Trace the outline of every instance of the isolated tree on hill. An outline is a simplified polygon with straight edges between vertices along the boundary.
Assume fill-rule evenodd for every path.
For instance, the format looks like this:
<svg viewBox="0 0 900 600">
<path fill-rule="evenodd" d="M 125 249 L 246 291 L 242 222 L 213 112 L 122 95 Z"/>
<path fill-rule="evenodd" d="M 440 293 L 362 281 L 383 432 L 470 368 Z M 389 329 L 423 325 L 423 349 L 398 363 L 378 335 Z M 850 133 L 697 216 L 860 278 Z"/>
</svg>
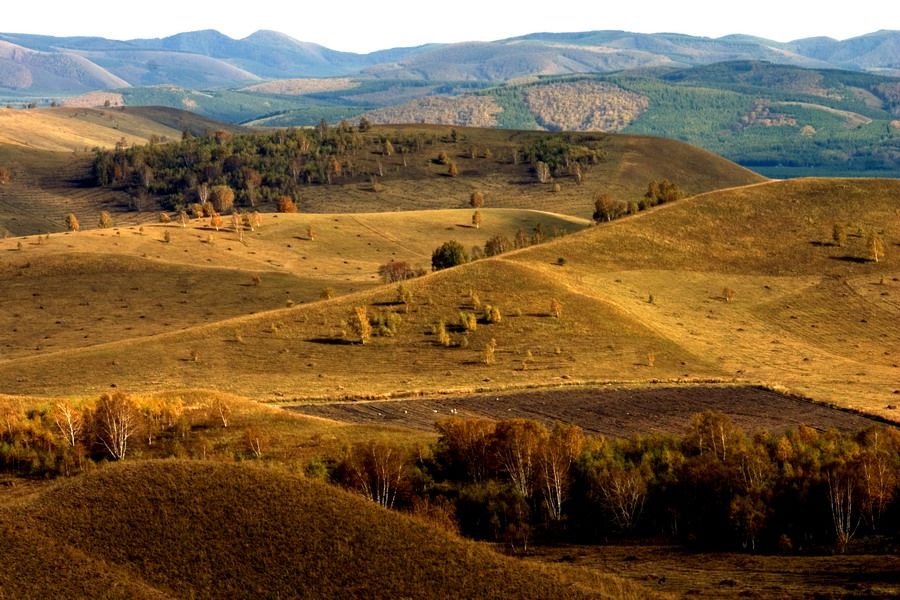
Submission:
<svg viewBox="0 0 900 600">
<path fill-rule="evenodd" d="M 225 213 L 233 209 L 235 196 L 233 189 L 226 185 L 218 185 L 211 188 L 210 197 L 216 211 L 220 213 Z"/>
<path fill-rule="evenodd" d="M 553 316 L 558 319 L 561 318 L 561 315 L 563 307 L 562 303 L 558 299 L 554 298 L 550 302 L 550 311 Z"/>
<path fill-rule="evenodd" d="M 292 198 L 288 196 L 281 196 L 278 201 L 278 211 L 284 213 L 297 213 L 297 208 L 296 204 Z"/>
<path fill-rule="evenodd" d="M 389 157 L 394 154 L 394 149 L 393 145 L 389 139 L 385 138 L 383 145 L 383 155 Z"/>
<path fill-rule="evenodd" d="M 476 209 L 484 207 L 484 194 L 480 191 L 473 191 L 470 196 L 470 206 Z"/>
<path fill-rule="evenodd" d="M 189 221 L 189 214 L 183 209 L 179 211 L 178 220 L 182 227 L 182 228 L 186 228 Z"/>
<path fill-rule="evenodd" d="M 111 228 L 113 225 L 112 217 L 108 211 L 101 211 L 99 216 L 98 223 L 98 228 Z"/>
<path fill-rule="evenodd" d="M 843 224 L 835 223 L 833 226 L 832 235 L 832 239 L 835 245 L 842 247 L 846 244 L 847 240 L 847 235 L 846 228 Z"/>
<path fill-rule="evenodd" d="M 452 240 L 443 244 L 435 250 L 432 255 L 432 269 L 436 271 L 456 266 L 468 262 L 468 256 L 464 247 L 458 241 Z"/>
<path fill-rule="evenodd" d="M 348 324 L 355 337 L 358 338 L 360 344 L 365 344 L 370 341 L 372 334 L 372 327 L 368 317 L 366 306 L 359 306 L 354 309 Z"/>
<path fill-rule="evenodd" d="M 218 232 L 223 225 L 223 221 L 221 216 L 214 211 L 210 217 L 210 221 L 209 225 L 215 229 Z"/>
<path fill-rule="evenodd" d="M 614 200 L 609 194 L 604 193 L 599 195 L 595 201 L 595 209 L 593 215 L 594 222 L 608 222 L 621 216 L 626 212 L 627 208 L 622 202 Z"/>
<path fill-rule="evenodd" d="M 163 224 L 167 224 L 171 222 L 171 218 L 169 214 L 165 212 L 160 212 L 159 217 L 159 222 Z"/>
<path fill-rule="evenodd" d="M 12 177 L 11 172 L 7 167 L 0 167 L 0 184 L 6 184 L 10 183 Z"/>
<path fill-rule="evenodd" d="M 122 461 L 126 458 L 129 440 L 134 435 L 139 423 L 139 414 L 132 399 L 125 394 L 117 391 L 111 394 L 103 394 L 98 401 L 95 413 L 95 430 L 101 443 L 113 459 Z"/>
<path fill-rule="evenodd" d="M 79 221 L 76 216 L 72 212 L 66 216 L 65 220 L 66 226 L 69 231 L 75 232 L 79 231 L 80 227 Z"/>
<path fill-rule="evenodd" d="M 885 245 L 883 239 L 873 232 L 869 236 L 867 239 L 868 259 L 876 263 L 885 257 Z"/>
<path fill-rule="evenodd" d="M 476 210 L 472 216 L 472 224 L 476 229 L 480 229 L 480 225 L 482 224 L 482 216 L 480 211 Z"/>
<path fill-rule="evenodd" d="M 243 232 L 244 230 L 241 213 L 235 212 L 231 216 L 231 224 L 236 233 L 238 233 L 239 237 L 239 241 L 243 242 Z"/>
<path fill-rule="evenodd" d="M 459 170 L 457 165 L 455 161 L 452 161 L 449 163 L 448 174 L 451 177 L 457 177 L 459 173 Z"/>
</svg>

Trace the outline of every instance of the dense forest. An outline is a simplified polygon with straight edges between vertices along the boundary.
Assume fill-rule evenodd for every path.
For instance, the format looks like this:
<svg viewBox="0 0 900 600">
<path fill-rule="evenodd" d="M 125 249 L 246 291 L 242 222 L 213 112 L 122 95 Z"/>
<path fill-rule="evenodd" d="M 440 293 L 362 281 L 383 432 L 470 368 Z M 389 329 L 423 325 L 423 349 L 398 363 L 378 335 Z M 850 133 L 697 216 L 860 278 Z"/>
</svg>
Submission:
<svg viewBox="0 0 900 600">
<path fill-rule="evenodd" d="M 558 176 L 577 177 L 606 157 L 601 136 L 584 134 L 576 135 L 532 136 L 518 145 L 505 144 L 492 150 L 490 145 L 477 145 L 456 130 L 420 129 L 373 129 L 368 119 L 361 119 L 357 127 L 344 122 L 332 127 L 323 121 L 313 129 L 287 129 L 255 134 L 234 134 L 224 131 L 196 137 L 186 131 L 181 142 L 130 147 L 122 143 L 112 150 L 96 150 L 93 166 L 94 184 L 126 190 L 132 199 L 132 208 L 145 211 L 158 205 L 167 210 L 187 209 L 196 203 L 204 207 L 212 200 L 216 212 L 226 212 L 237 207 L 255 208 L 264 202 L 278 205 L 285 196 L 295 202 L 303 186 L 358 183 L 367 183 L 377 192 L 379 180 L 406 172 L 421 176 L 421 161 L 441 167 L 444 175 L 456 177 L 459 172 L 456 161 L 463 157 L 485 168 L 495 169 L 498 165 L 513 165 L 525 174 L 532 173 L 542 184 Z M 228 202 L 218 202 L 224 187 Z"/>
</svg>

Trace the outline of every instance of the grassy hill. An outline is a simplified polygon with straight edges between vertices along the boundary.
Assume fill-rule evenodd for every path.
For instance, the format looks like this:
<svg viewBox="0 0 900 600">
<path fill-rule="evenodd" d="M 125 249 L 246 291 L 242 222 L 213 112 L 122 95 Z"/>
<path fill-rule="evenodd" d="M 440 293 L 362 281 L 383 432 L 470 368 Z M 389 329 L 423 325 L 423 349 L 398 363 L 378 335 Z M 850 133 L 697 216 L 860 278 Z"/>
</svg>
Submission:
<svg viewBox="0 0 900 600">
<path fill-rule="evenodd" d="M 241 130 L 237 127 L 222 124 L 193 113 L 163 108 L 128 107 L 107 109 L 85 108 L 60 108 L 29 110 L 0 109 L 0 164 L 11 172 L 10 182 L 0 185 L 0 235 L 29 235 L 63 230 L 65 214 L 74 213 L 86 224 L 94 224 L 101 209 L 120 214 L 117 219 L 121 223 L 134 223 L 148 220 L 137 213 L 124 214 L 128 204 L 127 196 L 116 191 L 91 187 L 89 181 L 93 148 L 113 148 L 118 143 L 143 145 L 152 141 L 179 140 L 186 129 L 199 136 L 216 129 Z"/>
<path fill-rule="evenodd" d="M 207 463 L 167 461 L 116 465 L 57 485 L 0 508 L 0 529 L 9 534 L 0 552 L 8 566 L 0 576 L 0 590 L 17 598 L 110 596 L 152 598 L 185 597 L 285 597 L 330 598 L 338 596 L 393 597 L 568 598 L 595 597 L 621 598 L 646 597 L 648 591 L 612 577 L 595 578 L 595 586 L 567 582 L 562 572 L 502 557 L 482 546 L 465 541 L 321 483 L 258 468 Z"/>
<path fill-rule="evenodd" d="M 542 245 L 410 281 L 414 299 L 408 314 L 397 304 L 393 286 L 139 340 L 13 359 L 0 363 L 0 383 L 13 393 L 63 393 L 71 389 L 97 391 L 113 382 L 128 389 L 204 384 L 212 373 L 230 373 L 220 387 L 263 399 L 381 395 L 510 388 L 605 381 L 735 381 L 779 386 L 824 401 L 893 418 L 899 340 L 893 324 L 897 317 L 896 219 L 898 182 L 886 180 L 801 180 L 769 183 L 704 194 Z M 348 344 L 341 333 L 354 306 L 366 305 L 371 315 L 397 309 L 401 320 L 394 337 L 376 337 L 369 345 Z M 466 333 L 454 328 L 460 311 L 475 311 L 472 290 L 480 303 L 501 307 L 503 320 Z M 876 230 L 886 242 L 887 257 L 877 263 L 865 261 L 865 233 Z M 441 318 L 450 326 L 454 347 L 442 347 L 431 331 Z M 849 236 L 845 247 L 830 246 L 833 223 L 845 223 Z M 492 339 L 496 340 L 495 364 L 482 364 L 482 349 Z M 561 319 L 551 316 L 551 299 L 562 303 Z M 198 347 L 203 352 L 199 364 L 186 359 Z"/>
<path fill-rule="evenodd" d="M 163 333 L 205 323 L 318 300 L 327 288 L 335 295 L 368 289 L 381 283 L 378 267 L 393 260 L 407 262 L 414 268 L 430 269 L 431 252 L 439 239 L 450 235 L 469 248 L 499 234 L 512 238 L 519 229 L 530 232 L 539 224 L 547 232 L 569 233 L 587 226 L 583 220 L 533 211 L 510 209 L 482 209 L 483 223 L 479 230 L 471 226 L 471 210 L 405 212 L 400 223 L 395 213 L 344 215 L 311 215 L 283 214 L 267 216 L 258 232 L 247 232 L 244 244 L 232 230 L 214 231 L 205 220 L 194 221 L 186 230 L 175 224 L 146 226 L 32 237 L 1 242 L 0 272 L 7 279 L 0 320 L 0 354 L 8 359 Z M 111 290 L 111 280 L 124 282 Z M 312 227 L 314 239 L 308 237 L 308 227 Z"/>
</svg>

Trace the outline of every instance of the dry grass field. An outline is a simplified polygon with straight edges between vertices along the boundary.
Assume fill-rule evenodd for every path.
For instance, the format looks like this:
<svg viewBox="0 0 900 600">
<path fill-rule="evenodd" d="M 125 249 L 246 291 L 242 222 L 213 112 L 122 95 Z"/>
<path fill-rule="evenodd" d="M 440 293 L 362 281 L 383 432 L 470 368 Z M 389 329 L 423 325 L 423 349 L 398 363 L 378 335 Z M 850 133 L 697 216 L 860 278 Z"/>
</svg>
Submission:
<svg viewBox="0 0 900 600">
<path fill-rule="evenodd" d="M 112 383 L 132 390 L 204 386 L 212 379 L 225 390 L 264 400 L 358 397 L 467 392 L 577 383 L 666 381 L 671 382 L 714 381 L 772 385 L 819 400 L 895 419 L 898 339 L 894 324 L 898 308 L 890 299 L 896 288 L 897 191 L 900 183 L 876 180 L 799 180 L 702 195 L 525 250 L 430 275 L 410 282 L 413 298 L 409 308 L 396 304 L 396 286 L 377 287 L 340 297 L 133 340 L 13 358 L 0 362 L 0 382 L 11 393 L 61 394 L 72 389 L 97 392 Z M 400 313 L 400 324 L 393 337 L 376 337 L 367 345 L 353 344 L 346 322 L 355 306 L 366 305 L 371 317 L 391 311 Z M 503 319 L 467 333 L 454 329 L 460 311 L 474 311 L 472 291 L 480 304 L 500 307 Z M 878 263 L 862 260 L 863 241 L 854 237 L 857 228 L 877 228 L 888 242 L 888 255 Z M 834 221 L 849 223 L 852 234 L 845 247 L 828 246 Z M 449 326 L 453 347 L 441 347 L 431 329 L 441 319 Z M 496 339 L 495 364 L 483 364 L 482 349 Z M 553 298 L 563 306 L 560 319 L 550 315 Z M 433 237 L 430 246 L 457 235 L 455 231 Z M 725 287 L 734 291 L 731 302 L 724 297 Z M 6 241 L 7 256 L 16 255 Z M 188 360 L 196 350 L 199 361 Z"/>
<path fill-rule="evenodd" d="M 452 236 L 467 247 L 483 245 L 485 240 L 499 233 L 513 238 L 517 230 L 532 231 L 538 224 L 547 232 L 569 233 L 584 228 L 587 222 L 576 218 L 516 209 L 482 209 L 483 222 L 479 230 L 470 225 L 472 210 L 419 211 L 398 215 L 387 213 L 348 215 L 267 214 L 257 232 L 247 231 L 243 243 L 233 230 L 214 231 L 206 219 L 192 221 L 188 227 L 157 224 L 0 240 L 0 270 L 6 283 L 0 301 L 0 360 L 32 356 L 176 331 L 201 324 L 319 300 L 326 288 L 338 295 L 369 289 L 381 283 L 377 267 L 392 260 L 407 262 L 416 268 L 429 269 L 434 240 Z"/>
</svg>

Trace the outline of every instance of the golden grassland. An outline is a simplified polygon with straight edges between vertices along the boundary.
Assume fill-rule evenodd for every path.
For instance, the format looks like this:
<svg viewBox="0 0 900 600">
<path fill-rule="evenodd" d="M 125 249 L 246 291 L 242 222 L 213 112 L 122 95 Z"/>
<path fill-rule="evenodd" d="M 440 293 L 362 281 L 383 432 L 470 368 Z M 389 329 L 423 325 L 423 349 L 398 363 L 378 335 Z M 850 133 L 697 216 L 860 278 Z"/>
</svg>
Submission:
<svg viewBox="0 0 900 600">
<path fill-rule="evenodd" d="M 123 139 L 129 144 L 147 144 L 152 136 L 174 140 L 181 139 L 181 131 L 123 111 L 114 109 L 67 108 L 24 110 L 0 109 L 0 144 L 19 146 L 32 149 L 59 152 L 89 150 L 95 147 L 110 148 Z"/>
<path fill-rule="evenodd" d="M 900 342 L 896 328 L 898 277 L 896 250 L 898 182 L 883 180 L 801 180 L 780 182 L 702 195 L 538 246 L 423 277 L 408 283 L 414 297 L 408 309 L 396 303 L 396 286 L 377 287 L 336 298 L 132 340 L 11 359 L 0 362 L 0 383 L 12 394 L 64 394 L 74 389 L 94 393 L 113 383 L 130 390 L 210 386 L 262 400 L 290 400 L 296 398 L 374 397 L 601 382 L 709 381 L 763 384 L 893 419 Z M 346 324 L 354 306 L 366 306 L 370 316 L 389 311 L 400 312 L 401 323 L 393 337 L 376 337 L 366 345 L 353 343 Z M 472 290 L 480 303 L 501 308 L 501 322 L 480 324 L 468 334 L 453 329 L 460 311 L 474 311 Z M 877 263 L 862 260 L 864 240 L 855 237 L 857 228 L 878 230 L 887 242 L 887 257 Z M 851 235 L 846 247 L 828 246 L 834 222 L 846 222 Z M 431 328 L 442 318 L 451 329 L 452 348 L 440 345 Z M 493 338 L 496 342 L 495 364 L 483 364 L 482 350 Z M 550 315 L 553 298 L 563 306 L 560 319 Z M 732 301 L 725 300 L 724 288 L 734 291 Z"/>
<path fill-rule="evenodd" d="M 467 247 L 482 246 L 487 238 L 500 234 L 513 238 L 519 229 L 529 232 L 539 226 L 546 232 L 568 233 L 584 228 L 588 223 L 577 218 L 517 209 L 482 209 L 483 221 L 479 230 L 471 226 L 472 210 L 454 210 L 344 215 L 267 214 L 257 232 L 245 231 L 243 243 L 232 229 L 217 231 L 209 227 L 207 219 L 193 221 L 187 226 L 157 224 L 0 240 L 0 272 L 5 282 L 0 304 L 0 361 L 174 331 L 195 325 L 318 300 L 326 288 L 337 295 L 368 289 L 381 283 L 377 267 L 392 260 L 407 262 L 415 268 L 428 269 L 435 240 L 453 236 Z"/>
<path fill-rule="evenodd" d="M 649 591 L 610 576 L 576 577 L 558 568 L 535 565 L 500 556 L 484 546 L 464 540 L 406 516 L 381 509 L 363 499 L 321 483 L 280 472 L 255 467 L 180 461 L 150 461 L 110 466 L 78 478 L 60 482 L 0 508 L 0 528 L 8 541 L 0 550 L 7 567 L 0 574 L 0 587 L 5 597 L 28 598 L 45 596 L 186 597 L 394 597 L 567 598 L 598 597 L 631 598 L 648 597 Z"/>
<path fill-rule="evenodd" d="M 457 208 L 467 207 L 471 192 L 478 190 L 486 195 L 486 206 L 494 208 L 527 208 L 590 218 L 594 196 L 604 191 L 624 201 L 641 199 L 650 180 L 668 178 L 689 194 L 762 181 L 760 176 L 718 156 L 679 142 L 659 138 L 597 134 L 573 134 L 573 144 L 593 136 L 604 150 L 604 159 L 585 173 L 583 184 L 577 184 L 573 177 L 563 176 L 552 183 L 538 184 L 528 163 L 513 164 L 512 153 L 555 134 L 466 128 L 456 128 L 458 142 L 449 142 L 450 127 L 413 125 L 374 127 L 371 134 L 397 138 L 418 137 L 435 141 L 405 155 L 386 156 L 370 152 L 352 159 L 360 173 L 383 173 L 376 191 L 367 180 L 338 180 L 332 185 L 304 186 L 297 202 L 302 212 L 345 213 Z M 129 212 L 126 192 L 91 186 L 91 148 L 110 148 L 123 139 L 128 145 L 145 143 L 153 136 L 177 141 L 185 128 L 200 134 L 217 129 L 238 130 L 183 111 L 151 107 L 119 109 L 56 109 L 0 111 L 0 165 L 12 171 L 11 183 L 0 186 L 0 234 L 24 235 L 62 231 L 66 214 L 74 213 L 86 228 L 94 227 L 100 210 L 112 211 L 121 224 L 154 221 L 156 212 Z M 458 165 L 459 177 L 447 177 L 448 168 L 433 161 L 443 151 Z"/>
</svg>

